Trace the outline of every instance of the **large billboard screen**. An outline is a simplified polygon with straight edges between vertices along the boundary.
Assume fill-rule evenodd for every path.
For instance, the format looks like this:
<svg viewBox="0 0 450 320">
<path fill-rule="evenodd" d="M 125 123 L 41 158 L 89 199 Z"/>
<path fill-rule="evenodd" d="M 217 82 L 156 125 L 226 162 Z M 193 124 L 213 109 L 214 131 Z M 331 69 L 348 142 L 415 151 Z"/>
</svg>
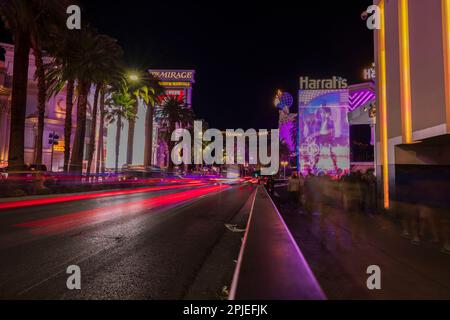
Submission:
<svg viewBox="0 0 450 320">
<path fill-rule="evenodd" d="M 304 174 L 312 173 L 316 175 L 325 174 L 335 176 L 345 174 L 349 171 L 350 165 L 349 126 L 347 114 L 348 110 L 348 89 L 340 90 L 301 90 L 299 93 L 299 123 L 298 130 L 299 165 L 300 171 Z"/>
</svg>

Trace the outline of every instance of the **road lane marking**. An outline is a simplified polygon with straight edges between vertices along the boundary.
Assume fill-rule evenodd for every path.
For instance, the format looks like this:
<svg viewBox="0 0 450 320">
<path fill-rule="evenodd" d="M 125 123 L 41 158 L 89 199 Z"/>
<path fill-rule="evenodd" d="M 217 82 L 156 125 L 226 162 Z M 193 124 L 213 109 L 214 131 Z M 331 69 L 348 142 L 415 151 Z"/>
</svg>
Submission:
<svg viewBox="0 0 450 320">
<path fill-rule="evenodd" d="M 230 293 L 228 300 L 235 300 L 235 296 L 237 288 L 239 276 L 243 258 L 245 248 L 252 219 L 255 205 L 256 199 L 257 194 L 261 187 L 257 187 L 254 192 L 254 194 L 252 204 L 249 215 L 249 220 L 248 218 L 247 226 L 243 241 L 242 242 L 240 251 L 235 271 L 233 277 Z"/>
</svg>

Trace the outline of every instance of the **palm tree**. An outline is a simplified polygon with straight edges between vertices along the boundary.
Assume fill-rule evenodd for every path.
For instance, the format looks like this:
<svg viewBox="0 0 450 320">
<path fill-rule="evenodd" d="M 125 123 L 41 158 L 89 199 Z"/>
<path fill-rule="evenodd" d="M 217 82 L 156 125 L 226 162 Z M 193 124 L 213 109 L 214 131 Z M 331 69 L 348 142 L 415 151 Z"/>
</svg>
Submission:
<svg viewBox="0 0 450 320">
<path fill-rule="evenodd" d="M 108 50 L 106 54 L 105 53 L 104 59 L 107 63 L 100 66 L 95 74 L 96 78 L 95 80 L 96 88 L 94 96 L 94 102 L 92 116 L 90 140 L 87 157 L 88 161 L 87 169 L 87 173 L 90 174 L 96 145 L 95 143 L 96 139 L 98 106 L 98 99 L 100 95 L 102 100 L 100 103 L 101 104 L 100 117 L 104 117 L 104 111 L 105 95 L 99 93 L 108 85 L 112 87 L 118 87 L 123 86 L 125 82 L 123 78 L 123 71 L 121 66 L 122 50 L 117 44 L 116 40 L 105 36 L 102 36 L 101 40 L 103 48 Z M 103 140 L 104 124 L 104 119 L 100 118 L 100 127 L 99 134 Z M 100 136 L 98 147 L 100 150 Z"/>
<path fill-rule="evenodd" d="M 104 161 L 103 156 L 104 158 L 103 152 L 104 138 L 105 118 L 106 114 L 105 107 L 105 101 L 106 93 L 105 95 L 106 88 L 105 84 L 101 89 L 100 96 L 100 113 L 99 134 L 98 141 L 97 154 L 96 169 L 96 173 L 98 174 L 104 171 Z"/>
<path fill-rule="evenodd" d="M 97 145 L 97 154 L 96 173 L 104 172 L 104 155 L 103 151 L 105 126 L 105 118 L 107 115 L 107 111 L 105 107 L 106 103 L 107 91 L 108 87 L 111 93 L 120 90 L 127 90 L 126 82 L 123 76 L 123 69 L 121 65 L 116 62 L 121 58 L 118 56 L 114 58 L 110 57 L 111 60 L 117 60 L 111 68 L 109 73 L 103 76 L 103 83 L 99 82 L 98 86 L 101 86 L 100 93 L 100 107 L 99 114 L 100 116 Z M 95 144 L 91 143 L 90 148 L 89 161 L 92 162 L 92 159 L 95 152 Z M 95 137 L 96 126 L 93 122 L 91 130 L 91 141 L 95 142 Z M 121 48 L 116 48 L 115 52 L 120 52 L 120 56 L 122 53 Z M 88 162 L 88 169 L 92 166 Z"/>
<path fill-rule="evenodd" d="M 100 94 L 100 89 L 108 83 L 116 83 L 123 80 L 120 61 L 122 54 L 122 50 L 117 44 L 115 40 L 106 36 L 97 35 L 91 28 L 86 32 L 63 30 L 56 35 L 54 42 L 60 44 L 53 51 L 54 59 L 45 66 L 49 95 L 54 95 L 58 93 L 66 87 L 66 98 L 65 137 L 64 167 L 66 172 L 69 171 L 69 164 L 71 152 L 72 115 L 75 86 L 77 82 L 77 90 L 80 89 L 80 79 L 86 79 L 92 82 L 96 85 L 93 108 L 90 141 L 95 141 L 98 107 L 98 97 L 102 98 L 99 105 L 103 108 L 105 95 Z M 88 59 L 80 54 L 80 44 L 84 42 L 86 46 L 85 49 L 89 46 L 97 51 L 95 54 L 97 60 L 102 59 L 102 63 L 96 63 L 96 65 L 86 65 Z M 95 144 L 90 143 L 87 156 L 89 170 L 92 165 L 92 161 L 95 150 Z M 99 129 L 101 138 L 103 134 L 103 123 Z M 97 41 L 96 47 L 91 43 Z M 100 112 L 101 117 L 100 122 L 104 121 Z M 87 73 L 89 80 L 85 77 Z M 83 69 L 79 68 L 83 65 Z M 78 94 L 82 93 L 78 90 Z"/>
<path fill-rule="evenodd" d="M 92 109 L 92 115 L 90 133 L 89 143 L 87 153 L 88 164 L 87 165 L 87 175 L 90 175 L 91 171 L 92 163 L 95 151 L 95 141 L 97 126 L 98 103 L 99 102 L 100 90 L 102 89 L 103 85 L 101 84 L 97 84 L 95 89 L 93 106 Z"/>
<path fill-rule="evenodd" d="M 135 126 L 137 117 L 138 110 L 141 91 L 142 90 L 141 83 L 136 82 L 132 82 L 128 84 L 130 92 L 132 92 L 135 98 L 135 102 L 132 107 L 132 111 L 135 116 L 129 119 L 128 122 L 127 148 L 126 163 L 127 165 L 131 165 L 133 163 L 134 143 Z"/>
<path fill-rule="evenodd" d="M 166 130 L 164 134 L 164 137 L 169 148 L 169 163 L 168 170 L 172 171 L 174 167 L 174 164 L 171 158 L 171 154 L 170 154 L 174 147 L 174 143 L 171 138 L 172 133 L 176 130 L 177 126 L 180 127 L 186 127 L 191 126 L 194 118 L 194 114 L 191 107 L 186 104 L 183 99 L 177 96 L 165 96 L 161 104 L 161 107 L 156 110 L 156 117 L 160 122 Z"/>
<path fill-rule="evenodd" d="M 47 97 L 47 83 L 46 79 L 43 48 L 45 48 L 51 55 L 57 47 L 58 40 L 57 36 L 62 28 L 64 29 L 66 16 L 65 11 L 68 5 L 74 4 L 67 0 L 53 0 L 49 1 L 35 0 L 37 13 L 36 25 L 31 34 L 31 42 L 32 52 L 34 56 L 36 69 L 35 80 L 37 80 L 38 94 L 38 103 L 37 107 L 38 113 L 38 125 L 35 156 L 35 164 L 42 164 L 43 139 L 45 122 L 45 116 Z"/>
<path fill-rule="evenodd" d="M 144 161 L 144 167 L 148 167 L 152 165 L 153 135 L 153 128 L 154 110 L 157 100 L 165 91 L 159 83 L 160 80 L 156 78 L 153 75 L 149 74 L 144 76 L 138 76 L 140 82 L 130 83 L 131 89 L 136 98 L 136 101 L 141 100 L 146 108 L 145 129 Z M 135 118 L 129 121 L 127 152 L 127 164 L 132 164 L 133 155 L 135 123 Z M 137 101 L 134 110 L 137 114 Z"/>
<path fill-rule="evenodd" d="M 154 77 L 150 75 L 147 79 L 147 86 L 141 90 L 141 97 L 146 107 L 145 132 L 144 159 L 144 167 L 148 167 L 152 166 L 153 150 L 153 124 L 156 104 L 160 96 L 164 94 L 164 90 L 160 84 L 159 80 Z"/>
<path fill-rule="evenodd" d="M 53 51 L 53 59 L 44 66 L 45 69 L 48 97 L 56 95 L 66 88 L 66 105 L 65 114 L 64 137 L 65 144 L 64 157 L 64 171 L 69 172 L 69 165 L 71 150 L 72 120 L 72 115 L 74 102 L 76 77 L 74 49 L 78 45 L 80 37 L 78 32 L 67 31 L 63 31 L 56 37 L 58 45 Z"/>
<path fill-rule="evenodd" d="M 123 126 L 123 120 L 128 120 L 132 119 L 136 117 L 134 110 L 134 105 L 136 101 L 126 88 L 119 91 L 113 92 L 110 97 L 106 100 L 106 104 L 108 107 L 107 114 L 105 119 L 108 124 L 117 123 L 116 139 L 115 152 L 115 172 L 118 173 L 118 164 L 120 151 L 120 147 L 121 133 Z"/>
<path fill-rule="evenodd" d="M 135 127 L 138 109 L 139 100 L 137 95 L 135 95 L 136 99 L 136 101 L 132 107 L 132 111 L 135 116 L 136 117 L 134 117 L 128 121 L 128 134 L 127 149 L 126 164 L 130 165 L 133 163 L 134 143 L 134 139 Z"/>
<path fill-rule="evenodd" d="M 74 53 L 75 58 L 74 65 L 74 69 L 76 73 L 78 95 L 77 116 L 77 126 L 74 139 L 70 165 L 70 171 L 81 174 L 84 155 L 84 148 L 86 129 L 86 120 L 87 100 L 92 84 L 103 83 L 106 76 L 110 71 L 118 67 L 120 58 L 122 55 L 122 51 L 116 41 L 104 35 L 100 35 L 88 28 L 84 28 L 81 32 L 81 38 Z"/>
<path fill-rule="evenodd" d="M 42 80 L 42 70 L 39 65 L 42 61 L 39 55 L 41 51 L 37 50 L 38 46 L 39 40 L 43 33 L 42 24 L 50 25 L 49 16 L 53 17 L 57 17 L 59 12 L 65 12 L 55 9 L 62 7 L 65 2 L 56 0 L 2 0 L 0 3 L 0 15 L 5 25 L 11 32 L 13 36 L 15 46 L 14 59 L 14 69 L 12 97 L 11 100 L 11 118 L 10 141 L 9 156 L 8 163 L 11 168 L 19 168 L 24 166 L 24 147 L 25 123 L 28 79 L 29 55 L 31 47 L 35 48 L 34 52 L 37 56 L 38 76 Z M 40 97 L 39 98 L 39 111 L 45 110 L 45 101 L 42 97 L 44 91 L 44 87 L 40 81 L 39 86 Z M 40 117 L 39 130 L 43 133 L 42 111 Z"/>
<path fill-rule="evenodd" d="M 64 154 L 64 171 L 69 172 L 70 159 L 71 149 L 72 122 L 72 115 L 74 102 L 75 80 L 72 78 L 68 80 L 66 86 L 66 107 L 65 114 L 64 137 L 65 145 Z"/>
<path fill-rule="evenodd" d="M 11 107 L 11 117 L 10 138 L 8 164 L 10 168 L 19 168 L 24 166 L 24 146 L 25 122 L 27 98 L 29 56 L 31 45 L 31 34 L 34 23 L 33 12 L 32 8 L 28 2 L 19 0 L 4 0 L 0 2 L 0 15 L 7 29 L 11 31 L 15 43 L 14 52 L 14 72 L 12 88 Z"/>
</svg>

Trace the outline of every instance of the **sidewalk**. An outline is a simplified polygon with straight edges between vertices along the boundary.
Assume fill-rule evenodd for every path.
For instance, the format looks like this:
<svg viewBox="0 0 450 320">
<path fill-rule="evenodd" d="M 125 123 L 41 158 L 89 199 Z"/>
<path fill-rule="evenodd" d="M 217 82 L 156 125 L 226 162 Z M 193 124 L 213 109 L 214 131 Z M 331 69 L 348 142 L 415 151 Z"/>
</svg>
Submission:
<svg viewBox="0 0 450 320">
<path fill-rule="evenodd" d="M 230 293 L 230 300 L 321 300 L 326 298 L 304 257 L 288 230 L 278 211 L 263 186 L 259 186 L 253 197 L 248 200 L 246 205 L 249 211 L 249 220 L 243 241 L 239 258 L 237 264 Z"/>
<path fill-rule="evenodd" d="M 401 237 L 401 228 L 393 220 L 381 215 L 370 215 L 363 213 L 348 213 L 339 208 L 324 207 L 318 215 L 312 215 L 283 205 L 286 201 L 287 193 L 282 189 L 277 189 L 278 196 L 275 200 L 289 228 L 327 296 L 331 299 L 450 299 L 450 256 L 443 254 L 439 251 L 439 246 L 425 241 L 418 246 L 411 245 L 410 241 Z M 367 289 L 366 283 L 368 276 L 365 271 L 369 265 L 380 265 L 382 276 L 382 290 L 372 291 Z"/>
</svg>

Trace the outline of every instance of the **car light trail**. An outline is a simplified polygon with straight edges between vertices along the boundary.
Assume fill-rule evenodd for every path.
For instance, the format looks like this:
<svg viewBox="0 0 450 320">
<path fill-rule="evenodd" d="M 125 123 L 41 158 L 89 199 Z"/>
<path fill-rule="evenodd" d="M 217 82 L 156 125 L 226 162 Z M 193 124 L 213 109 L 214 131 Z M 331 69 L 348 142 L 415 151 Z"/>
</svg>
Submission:
<svg viewBox="0 0 450 320">
<path fill-rule="evenodd" d="M 122 217 L 126 215 L 135 214 L 152 209 L 176 204 L 210 194 L 216 192 L 225 190 L 231 188 L 230 186 L 212 186 L 192 190 L 184 191 L 173 194 L 159 196 L 149 199 L 130 202 L 124 204 L 107 206 L 73 213 L 59 216 L 31 221 L 17 224 L 12 227 L 38 229 L 34 234 L 41 234 L 56 233 L 60 231 L 64 231 L 77 226 L 90 223 L 102 222 L 113 218 Z"/>
<path fill-rule="evenodd" d="M 158 186 L 128 190 L 110 191 L 96 193 L 75 195 L 57 197 L 53 198 L 47 198 L 28 200 L 0 203 L 0 210 L 26 207 L 53 204 L 72 201 L 93 199 L 100 198 L 124 195 L 142 193 L 175 189 L 180 189 L 190 187 L 196 187 L 208 185 L 205 183 L 189 183 L 187 184 L 178 185 L 162 186 Z"/>
</svg>

